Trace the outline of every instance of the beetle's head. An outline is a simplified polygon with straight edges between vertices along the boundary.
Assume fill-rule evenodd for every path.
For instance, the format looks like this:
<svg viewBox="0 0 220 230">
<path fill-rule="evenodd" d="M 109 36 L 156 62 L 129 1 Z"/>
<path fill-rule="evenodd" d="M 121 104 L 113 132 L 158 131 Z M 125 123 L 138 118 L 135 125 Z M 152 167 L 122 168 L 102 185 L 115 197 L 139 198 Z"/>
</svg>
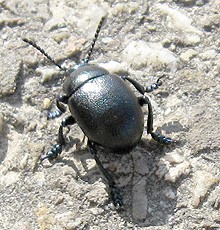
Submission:
<svg viewBox="0 0 220 230">
<path fill-rule="evenodd" d="M 73 67 L 73 70 L 66 79 L 63 85 L 63 90 L 66 95 L 69 96 L 72 94 L 80 87 L 90 80 L 95 78 L 109 74 L 109 72 L 105 69 L 101 67 L 94 65 L 93 65 L 82 63 L 83 64 L 78 64 Z"/>
</svg>

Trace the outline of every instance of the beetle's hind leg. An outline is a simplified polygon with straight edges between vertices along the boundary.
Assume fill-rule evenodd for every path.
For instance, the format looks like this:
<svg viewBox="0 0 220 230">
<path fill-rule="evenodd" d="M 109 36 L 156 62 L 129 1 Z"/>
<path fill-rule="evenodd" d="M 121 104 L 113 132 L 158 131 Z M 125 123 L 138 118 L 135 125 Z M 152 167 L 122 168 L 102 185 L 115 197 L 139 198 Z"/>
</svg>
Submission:
<svg viewBox="0 0 220 230">
<path fill-rule="evenodd" d="M 62 148 L 65 144 L 65 142 L 63 134 L 63 127 L 65 127 L 69 125 L 72 125 L 76 123 L 75 119 L 71 116 L 68 117 L 63 119 L 60 126 L 58 134 L 58 142 L 51 151 L 48 151 L 45 155 L 40 158 L 41 162 L 46 159 L 51 160 L 56 159 L 59 153 L 60 154 L 62 152 Z"/>
<path fill-rule="evenodd" d="M 110 194 L 113 201 L 115 207 L 118 208 L 122 206 L 123 202 L 122 203 L 122 198 L 120 194 L 120 192 L 118 188 L 116 188 L 116 184 L 115 182 L 106 169 L 104 168 L 97 155 L 97 150 L 95 148 L 95 143 L 88 140 L 88 145 L 89 149 L 95 160 L 100 170 L 103 174 L 106 179 L 107 179 L 109 186 L 110 190 Z"/>
<path fill-rule="evenodd" d="M 64 113 L 66 112 L 66 107 L 62 104 L 67 104 L 68 102 L 69 97 L 67 96 L 61 95 L 56 99 L 56 103 L 57 107 L 59 110 L 53 112 L 49 112 L 47 116 L 47 119 L 53 119 L 60 116 Z"/>
<path fill-rule="evenodd" d="M 152 106 L 148 98 L 149 97 L 144 96 L 142 97 L 140 97 L 139 100 L 140 105 L 142 106 L 146 104 L 148 105 L 148 112 L 147 129 L 147 133 L 151 134 L 151 135 L 153 139 L 161 144 L 168 145 L 170 145 L 175 142 L 175 141 L 170 138 L 168 138 L 159 134 L 153 132 L 153 115 Z"/>
</svg>

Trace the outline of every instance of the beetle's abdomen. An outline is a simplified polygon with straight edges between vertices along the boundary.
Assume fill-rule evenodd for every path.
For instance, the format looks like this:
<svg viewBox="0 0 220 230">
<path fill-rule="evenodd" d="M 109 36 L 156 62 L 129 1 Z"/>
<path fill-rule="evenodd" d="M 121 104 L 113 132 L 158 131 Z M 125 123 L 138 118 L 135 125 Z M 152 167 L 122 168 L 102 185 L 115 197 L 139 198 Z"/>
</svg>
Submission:
<svg viewBox="0 0 220 230">
<path fill-rule="evenodd" d="M 90 80 L 80 87 L 70 98 L 68 103 L 71 113 L 85 134 L 90 140 L 95 142 L 106 148 L 116 151 L 126 151 L 133 148 L 141 138 L 144 126 L 144 120 L 142 111 L 137 98 L 125 82 L 119 77 L 115 75 L 111 75 L 100 76 Z"/>
</svg>

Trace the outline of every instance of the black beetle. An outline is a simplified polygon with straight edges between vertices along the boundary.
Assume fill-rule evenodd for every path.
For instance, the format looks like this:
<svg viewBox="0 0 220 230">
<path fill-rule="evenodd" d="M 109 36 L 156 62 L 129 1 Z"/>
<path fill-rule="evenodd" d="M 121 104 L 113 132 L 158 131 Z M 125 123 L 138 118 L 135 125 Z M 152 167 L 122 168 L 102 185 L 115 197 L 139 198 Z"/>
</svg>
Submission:
<svg viewBox="0 0 220 230">
<path fill-rule="evenodd" d="M 118 209 L 122 204 L 122 198 L 119 193 L 119 191 L 116 187 L 116 183 L 104 167 L 97 156 L 97 147 L 100 146 L 117 153 L 128 152 L 134 148 L 141 139 L 144 127 L 144 118 L 141 106 L 147 103 L 148 109 L 147 132 L 151 134 L 152 138 L 162 144 L 169 145 L 175 142 L 171 139 L 157 134 L 153 132 L 153 116 L 151 103 L 148 98 L 144 94 L 152 91 L 162 84 L 161 80 L 162 76 L 157 80 L 157 82 L 146 88 L 142 86 L 137 82 L 129 77 L 125 76 L 122 77 L 114 74 L 110 74 L 107 70 L 98 66 L 88 64 L 89 60 L 102 25 L 105 19 L 103 16 L 97 28 L 90 50 L 87 55 L 87 58 L 83 59 L 83 63 L 75 65 L 72 70 L 68 72 L 68 76 L 64 83 L 63 88 L 65 95 L 60 95 L 56 102 L 59 110 L 48 114 L 48 118 L 52 119 L 59 116 L 66 111 L 64 104 L 67 104 L 72 115 L 63 119 L 59 129 L 58 138 L 58 142 L 51 151 L 47 152 L 46 155 L 41 157 L 41 161 L 46 159 L 53 160 L 60 154 L 65 143 L 63 132 L 63 127 L 77 123 L 88 138 L 88 145 L 89 149 L 101 171 L 108 181 L 111 196 L 114 204 Z M 67 71 L 63 68 L 42 49 L 35 43 L 25 38 L 23 40 L 36 48 L 57 66 L 62 70 Z M 137 98 L 134 93 L 127 84 L 126 80 L 130 82 L 143 96 Z"/>
</svg>

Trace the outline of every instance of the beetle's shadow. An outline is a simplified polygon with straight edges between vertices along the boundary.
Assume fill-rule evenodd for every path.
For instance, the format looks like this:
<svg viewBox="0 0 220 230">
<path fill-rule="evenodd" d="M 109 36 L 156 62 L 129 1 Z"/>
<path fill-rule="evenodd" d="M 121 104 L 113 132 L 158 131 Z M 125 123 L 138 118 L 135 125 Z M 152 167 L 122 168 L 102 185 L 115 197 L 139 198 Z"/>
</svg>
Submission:
<svg viewBox="0 0 220 230">
<path fill-rule="evenodd" d="M 3 122 L 1 135 L 0 142 L 0 147 L 1 145 L 0 152 L 0 166 L 2 162 L 3 162 L 7 155 L 8 149 L 8 135 L 10 131 L 9 130 L 7 123 L 4 120 Z"/>
<path fill-rule="evenodd" d="M 73 160 L 66 157 L 61 160 L 62 162 L 75 170 L 79 178 L 91 184 L 93 184 L 101 178 L 102 178 L 107 187 L 108 187 L 107 181 L 106 180 L 102 174 L 97 164 L 96 165 L 94 158 L 91 154 L 87 146 L 82 143 L 78 142 L 77 141 L 77 146 L 76 150 L 75 150 L 70 153 L 72 158 L 73 156 L 75 160 L 79 162 L 81 169 L 79 169 L 77 165 L 73 162 Z M 98 148 L 97 150 L 97 154 L 104 167 L 107 167 L 108 172 L 110 167 L 111 168 L 110 164 L 114 161 L 115 161 L 119 160 L 120 156 L 120 154 L 115 154 L 107 150 L 103 150 Z M 65 150 L 71 149 L 72 148 L 72 144 L 73 142 L 71 140 L 71 144 L 69 144 Z M 95 162 L 90 164 L 90 166 L 88 162 L 91 160 Z M 83 173 L 80 172 L 83 171 Z M 80 147 L 83 146 L 82 148 Z"/>
<path fill-rule="evenodd" d="M 137 147 L 128 154 L 115 154 L 111 152 L 98 149 L 98 155 L 105 168 L 108 170 L 113 177 L 117 185 L 120 189 L 124 204 L 122 208 L 116 212 L 127 222 L 133 222 L 139 226 L 155 226 L 167 224 L 169 218 L 173 215 L 176 208 L 177 200 L 177 190 L 181 182 L 181 178 L 175 183 L 168 182 L 163 179 L 159 179 L 156 173 L 158 169 L 158 165 L 159 159 L 167 153 L 171 152 L 183 144 L 178 142 L 172 146 L 163 146 L 153 140 L 148 135 L 148 139 L 142 138 Z M 77 138 L 68 141 L 64 151 L 69 153 L 65 156 L 60 158 L 59 160 L 73 169 L 77 174 L 80 179 L 90 184 L 95 184 L 101 177 L 106 185 L 106 193 L 109 193 L 108 185 L 98 167 L 95 163 L 88 167 L 88 160 L 94 160 L 87 147 Z M 186 132 L 188 129 L 183 128 L 179 122 L 166 123 L 161 127 L 157 128 L 156 132 L 160 133 L 161 130 L 165 130 L 167 134 L 172 133 Z M 140 173 L 138 170 L 140 159 L 144 162 L 147 169 L 145 174 Z M 142 206 L 133 198 L 139 196 L 138 201 L 142 203 L 142 197 L 143 195 L 143 200 L 146 204 Z M 73 162 L 72 157 L 81 164 L 80 168 Z M 71 150 L 74 144 L 76 144 L 80 147 L 73 151 Z M 107 205 L 112 202 L 109 198 L 104 205 Z M 147 214 L 144 219 L 141 218 L 143 212 Z M 144 182 L 144 187 L 138 187 L 141 182 Z M 141 210 L 144 206 L 145 210 Z M 84 146 L 81 149 L 80 145 Z M 140 156 L 137 159 L 136 156 Z"/>
<path fill-rule="evenodd" d="M 145 163 L 146 164 L 148 173 L 141 175 L 138 171 L 138 167 L 134 167 L 133 188 L 133 199 L 136 193 L 141 196 L 144 195 L 142 200 L 147 204 L 143 204 L 139 206 L 133 202 L 132 205 L 132 215 L 136 217 L 134 220 L 135 223 L 141 226 L 159 226 L 167 224 L 168 220 L 174 213 L 176 207 L 177 201 L 176 195 L 179 184 L 166 181 L 162 178 L 160 179 L 157 174 L 158 172 L 158 164 L 160 159 L 167 153 L 172 152 L 172 150 L 176 148 L 175 146 L 167 147 L 161 145 L 153 140 L 146 139 L 142 138 L 139 145 L 138 145 L 133 154 L 137 153 L 141 154 L 141 158 Z M 139 183 L 145 183 L 145 191 L 143 188 Z M 140 161 L 135 162 L 135 159 L 133 159 L 135 165 Z M 144 213 L 147 218 L 142 218 Z M 137 191 L 138 187 L 140 189 Z M 137 199 L 141 202 L 141 200 Z"/>
<path fill-rule="evenodd" d="M 137 219 L 133 221 L 140 226 L 160 226 L 165 225 L 169 222 L 169 218 L 174 215 L 176 209 L 177 203 L 177 191 L 181 183 L 185 176 L 180 176 L 175 183 L 165 180 L 164 176 L 169 170 L 169 166 L 165 164 L 163 168 L 166 172 L 164 174 L 160 172 L 161 161 L 160 160 L 161 158 L 165 160 L 163 157 L 167 154 L 173 152 L 176 148 L 183 147 L 185 142 L 184 140 L 174 140 L 176 141 L 173 145 L 169 146 L 165 146 L 160 144 L 149 137 L 150 139 L 142 138 L 139 144 L 133 151 L 133 156 L 134 156 L 136 151 L 141 157 L 135 163 L 135 156 L 133 159 L 134 168 L 133 187 L 133 198 L 136 193 L 142 195 L 147 198 L 142 200 L 147 204 L 145 206 L 140 202 L 140 208 L 138 211 L 138 204 L 135 204 L 133 199 L 132 206 L 132 216 L 136 215 Z M 177 121 L 167 123 L 162 126 L 157 128 L 155 132 L 159 134 L 163 131 L 168 134 L 167 137 L 171 134 L 178 133 L 178 136 L 189 130 L 183 126 Z M 137 164 L 141 161 L 144 162 L 147 168 L 147 173 L 144 175 L 140 175 L 139 169 Z M 145 183 L 145 191 L 141 191 L 141 185 L 139 191 L 135 190 L 135 186 L 139 184 L 141 181 Z M 146 218 L 142 219 L 143 213 L 145 214 Z M 134 208 L 134 207 L 136 207 L 136 214 Z M 141 208 L 145 207 L 145 210 Z M 137 215 L 140 213 L 140 216 Z"/>
<path fill-rule="evenodd" d="M 86 144 L 78 138 L 71 139 L 73 138 L 69 137 L 69 139 L 65 146 L 63 153 L 65 152 L 69 152 L 68 156 L 66 155 L 67 156 L 62 155 L 59 159 L 60 162 L 62 162 L 72 168 L 73 168 L 77 175 L 80 179 L 87 182 L 91 184 L 95 183 L 102 176 L 101 172 L 99 173 L 98 174 L 99 170 L 98 167 L 95 163 L 95 167 L 90 168 L 88 165 L 88 161 L 90 160 L 94 160 L 94 159 L 90 153 L 88 148 Z M 73 162 L 73 156 L 75 160 Z M 75 150 L 71 149 L 75 148 Z M 96 175 L 95 179 L 94 175 Z M 78 162 L 80 163 L 75 163 Z"/>
<path fill-rule="evenodd" d="M 157 166 L 160 157 L 162 157 L 167 153 L 172 151 L 178 146 L 165 147 L 152 140 L 142 138 L 138 146 L 129 154 L 116 154 L 106 151 L 104 153 L 99 150 L 98 155 L 101 161 L 108 170 L 115 164 L 117 169 L 113 172 L 109 171 L 115 180 L 117 185 L 120 189 L 124 204 L 122 208 L 116 212 L 127 222 L 131 222 L 131 221 L 140 226 L 150 226 L 165 225 L 168 221 L 169 217 L 173 215 L 177 203 L 176 196 L 177 190 L 181 182 L 175 183 L 168 182 L 163 179 L 159 180 L 156 174 Z M 75 170 L 81 180 L 85 181 L 90 184 L 95 184 L 101 177 L 106 185 L 106 192 L 109 193 L 108 184 L 96 164 L 92 167 L 88 168 L 88 159 L 94 159 L 89 152 L 88 148 L 82 148 L 74 151 L 70 154 L 74 154 L 74 158 L 81 163 L 86 173 L 82 175 L 76 164 L 72 160 L 68 160 L 68 158 L 62 159 L 62 162 Z M 138 212 L 142 212 L 141 207 L 138 211 L 138 204 L 136 204 L 134 198 L 135 192 L 142 193 L 142 190 L 136 191 L 138 183 L 142 181 L 146 183 L 143 192 L 147 198 L 146 210 L 146 218 L 142 219 L 138 217 Z M 148 168 L 148 172 L 144 175 L 139 174 L 135 167 L 139 162 L 132 156 L 137 153 L 142 157 Z M 104 205 L 107 205 L 112 202 L 109 198 Z M 141 201 L 143 193 L 140 197 L 139 201 Z M 169 195 L 173 195 L 173 197 L 169 197 Z M 146 203 L 146 200 L 142 201 Z"/>
</svg>

